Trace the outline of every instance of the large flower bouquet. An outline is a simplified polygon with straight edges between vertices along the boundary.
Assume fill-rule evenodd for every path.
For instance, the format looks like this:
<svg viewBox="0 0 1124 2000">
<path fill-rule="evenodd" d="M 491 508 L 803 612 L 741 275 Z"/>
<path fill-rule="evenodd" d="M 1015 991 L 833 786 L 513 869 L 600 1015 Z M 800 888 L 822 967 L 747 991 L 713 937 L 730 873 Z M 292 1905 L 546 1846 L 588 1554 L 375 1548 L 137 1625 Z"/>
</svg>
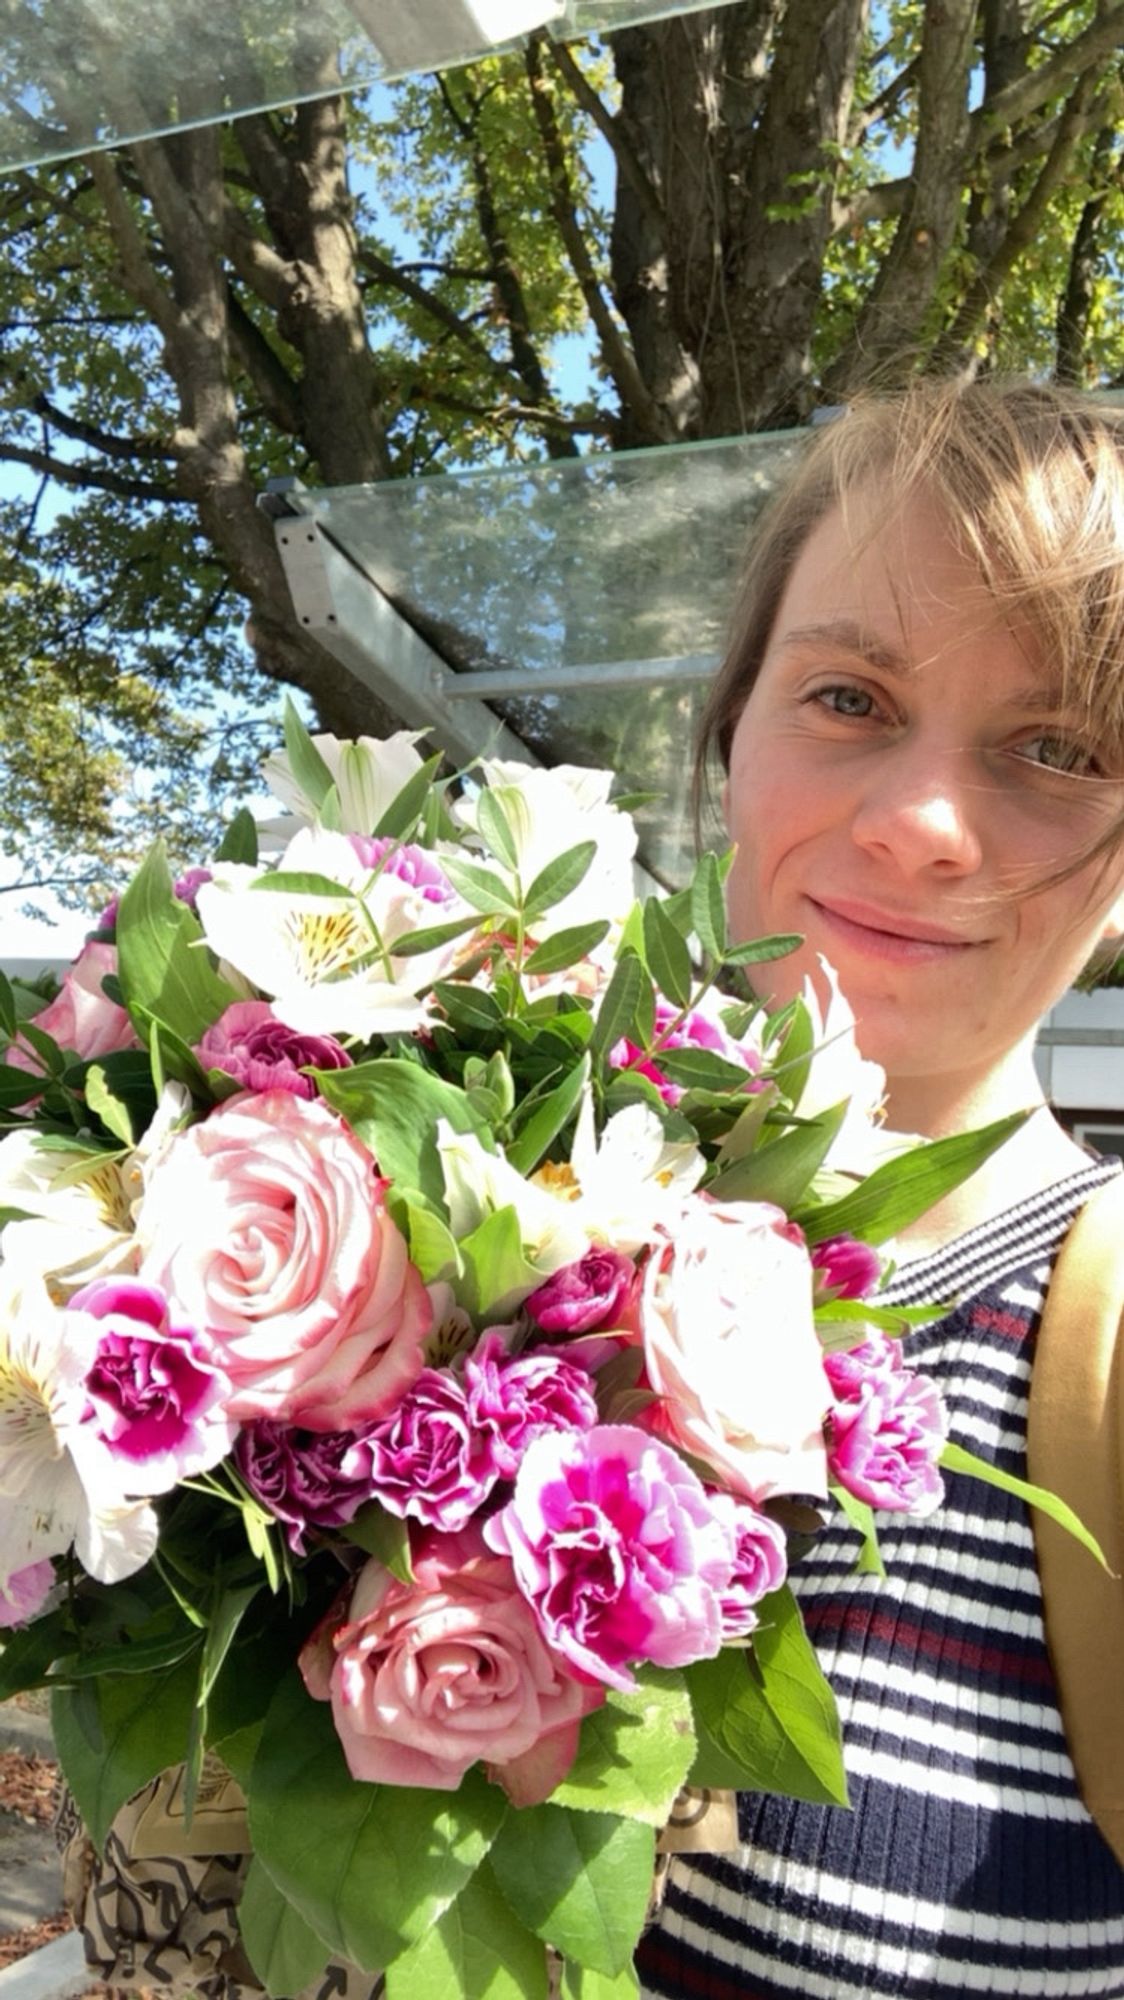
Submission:
<svg viewBox="0 0 1124 2000">
<path fill-rule="evenodd" d="M 879 1307 L 880 1244 L 970 1170 L 1012 1127 L 903 1152 L 872 1170 L 879 1077 L 859 1062 L 841 1002 L 822 1020 L 811 995 L 773 1013 L 718 989 L 797 940 L 728 940 L 720 859 L 705 854 L 684 894 L 633 903 L 634 827 L 603 774 L 486 763 L 455 783 L 406 736 L 351 744 L 309 737 L 292 713 L 270 776 L 289 812 L 263 830 L 238 812 L 215 861 L 174 883 L 156 851 L 109 910 L 51 1002 L 3 983 L 0 1331 L 0 1695 L 48 1684 L 64 1771 L 95 1839 L 160 1768 L 180 1761 L 188 1815 L 208 1752 L 243 1786 L 253 1853 L 240 1915 L 247 1952 L 271 1992 L 295 1994 L 333 1957 L 385 1971 L 391 2000 L 545 1993 L 549 1947 L 572 1994 L 630 1992 L 658 1834 L 683 1786 L 761 1787 L 842 1804 L 846 1792 L 834 1706 L 784 1579 L 791 1540 L 835 1494 L 876 1563 L 875 1512 L 936 1506 L 948 1446 L 938 1394 L 900 1360 L 905 1317 Z"/>
</svg>

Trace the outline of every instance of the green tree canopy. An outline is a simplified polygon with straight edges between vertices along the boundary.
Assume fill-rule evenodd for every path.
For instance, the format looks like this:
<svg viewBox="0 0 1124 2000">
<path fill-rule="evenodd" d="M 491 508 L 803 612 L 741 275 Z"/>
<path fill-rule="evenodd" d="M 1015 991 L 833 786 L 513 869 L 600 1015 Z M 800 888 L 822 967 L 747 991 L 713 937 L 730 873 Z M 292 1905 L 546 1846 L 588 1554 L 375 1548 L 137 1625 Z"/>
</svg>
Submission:
<svg viewBox="0 0 1124 2000">
<path fill-rule="evenodd" d="M 9 176 L 0 186 L 0 455 L 14 471 L 1 507 L 7 592 L 0 656 L 0 838 L 31 881 L 62 877 L 84 898 L 161 823 L 185 858 L 224 795 L 245 788 L 277 713 L 275 683 L 303 689 L 324 726 L 348 735 L 388 722 L 371 696 L 296 626 L 259 491 L 274 474 L 330 485 L 423 474 L 504 456 L 555 457 L 799 424 L 864 381 L 895 382 L 915 370 L 1022 369 L 1096 387 L 1124 377 L 1124 319 L 1119 286 L 1123 0 L 943 0 L 938 8 L 910 0 L 740 0 L 740 4 L 622 31 L 603 42 L 561 47 L 537 36 L 520 52 L 347 100 L 321 62 L 305 85 L 329 93 L 298 105 Z M 562 336 L 578 337 L 590 359 L 576 394 L 559 363 Z M 83 0 L 51 0 L 60 36 L 68 8 L 91 30 Z"/>
</svg>

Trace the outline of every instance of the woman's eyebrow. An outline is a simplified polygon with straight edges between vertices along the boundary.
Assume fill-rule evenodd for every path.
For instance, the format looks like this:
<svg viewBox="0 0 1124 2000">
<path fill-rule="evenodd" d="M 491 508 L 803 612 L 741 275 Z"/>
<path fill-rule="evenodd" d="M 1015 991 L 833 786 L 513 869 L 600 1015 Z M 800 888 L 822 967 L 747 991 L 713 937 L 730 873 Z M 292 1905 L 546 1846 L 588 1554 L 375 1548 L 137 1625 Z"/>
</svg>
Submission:
<svg viewBox="0 0 1124 2000">
<path fill-rule="evenodd" d="M 852 619 L 834 619 L 790 628 L 781 635 L 779 643 L 786 648 L 825 647 L 861 660 L 899 678 L 913 678 L 919 670 L 919 666 Z"/>
</svg>

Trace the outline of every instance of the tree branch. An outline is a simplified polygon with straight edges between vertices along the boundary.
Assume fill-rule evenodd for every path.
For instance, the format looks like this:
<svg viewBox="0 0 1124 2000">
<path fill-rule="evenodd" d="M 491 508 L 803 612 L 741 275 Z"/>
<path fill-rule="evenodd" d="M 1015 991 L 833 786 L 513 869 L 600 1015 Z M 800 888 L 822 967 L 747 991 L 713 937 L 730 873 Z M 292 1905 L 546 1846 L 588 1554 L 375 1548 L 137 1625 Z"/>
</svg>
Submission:
<svg viewBox="0 0 1124 2000">
<path fill-rule="evenodd" d="M 0 460 L 24 465 L 36 472 L 44 474 L 61 484 L 82 489 L 96 488 L 123 498 L 183 506 L 190 503 L 172 488 L 142 480 L 128 479 L 82 461 L 70 463 L 58 460 L 48 453 L 0 441 Z"/>
<path fill-rule="evenodd" d="M 302 414 L 296 387 L 277 353 L 228 284 L 227 293 L 227 316 L 232 349 L 252 385 L 269 420 L 285 435 L 294 439 L 301 435 Z"/>
<path fill-rule="evenodd" d="M 264 303 L 277 313 L 289 303 L 294 283 L 293 267 L 281 255 L 260 237 L 224 187 L 222 198 L 222 246 L 236 272 Z"/>
<path fill-rule="evenodd" d="M 357 259 L 361 268 L 377 281 L 391 286 L 424 310 L 492 369 L 503 375 L 510 374 L 510 368 L 491 353 L 486 343 L 471 324 L 428 289 L 410 277 L 407 268 L 394 265 L 369 248 L 360 246 Z M 479 274 L 494 282 L 495 271 Z"/>
<path fill-rule="evenodd" d="M 155 438 L 125 438 L 106 431 L 100 427 L 71 415 L 55 406 L 42 391 L 30 400 L 29 408 L 62 434 L 89 445 L 110 458 L 126 462 L 139 458 L 167 460 L 175 456 L 170 447 L 160 444 Z"/>
<path fill-rule="evenodd" d="M 157 277 L 150 260 L 147 246 L 121 186 L 116 162 L 107 152 L 90 155 L 87 162 L 92 180 L 104 207 L 125 288 L 154 323 L 166 341 L 173 337 L 177 318 L 174 302 Z"/>
<path fill-rule="evenodd" d="M 620 173 L 630 186 L 650 224 L 661 232 L 665 227 L 666 218 L 657 192 L 635 148 L 631 145 L 620 120 L 611 113 L 584 73 L 566 44 L 540 35 L 537 39 L 547 50 L 556 69 L 567 85 L 576 103 L 584 110 L 611 147 Z"/>
<path fill-rule="evenodd" d="M 1115 173 L 1110 172 L 1118 138 L 1115 124 L 1102 129 L 1095 147 L 1091 179 L 1094 188 L 1084 206 L 1073 240 L 1066 289 L 1058 305 L 1055 323 L 1057 381 L 1079 388 L 1083 382 L 1085 349 L 1098 254 L 1098 235 L 1111 184 L 1122 176 L 1118 160 Z"/>
<path fill-rule="evenodd" d="M 1078 78 L 1118 51 L 1124 41 L 1124 0 L 1109 0 L 1096 20 L 1070 43 L 1062 47 L 1038 67 L 1030 69 L 983 101 L 969 116 L 969 158 L 974 158 L 984 151 L 997 129 L 1015 124 L 1073 85 Z"/>
</svg>

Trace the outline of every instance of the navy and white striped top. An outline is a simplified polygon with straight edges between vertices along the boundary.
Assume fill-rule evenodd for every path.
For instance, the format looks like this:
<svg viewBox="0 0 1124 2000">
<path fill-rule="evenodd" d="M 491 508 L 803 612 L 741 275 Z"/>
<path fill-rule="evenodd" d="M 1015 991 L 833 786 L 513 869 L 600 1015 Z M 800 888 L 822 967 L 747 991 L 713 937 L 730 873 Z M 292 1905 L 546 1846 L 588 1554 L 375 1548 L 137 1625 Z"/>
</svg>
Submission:
<svg viewBox="0 0 1124 2000">
<path fill-rule="evenodd" d="M 839 1700 L 852 1811 L 752 1795 L 739 1799 L 740 1851 L 726 1855 L 673 1857 L 662 1911 L 636 1954 L 643 1992 L 685 2000 L 843 2000 L 860 1995 L 945 2000 L 958 1996 L 1124 1996 L 1124 1874 L 1078 1797 L 1047 1656 L 1029 1516 L 1022 1502 L 959 1475 L 947 1480 L 944 1506 L 918 1523 L 879 1517 L 887 1580 L 855 1574 L 855 1534 L 835 1519 L 793 1576 L 809 1632 Z M 1094 1162 L 1039 1196 L 896 1273 L 887 1297 L 894 1304 L 957 1298 L 949 1316 L 908 1336 L 906 1351 L 942 1388 L 955 1441 L 1024 1477 L 1029 1360 L 1052 1260 L 1073 1217 L 1113 1164 Z"/>
</svg>

